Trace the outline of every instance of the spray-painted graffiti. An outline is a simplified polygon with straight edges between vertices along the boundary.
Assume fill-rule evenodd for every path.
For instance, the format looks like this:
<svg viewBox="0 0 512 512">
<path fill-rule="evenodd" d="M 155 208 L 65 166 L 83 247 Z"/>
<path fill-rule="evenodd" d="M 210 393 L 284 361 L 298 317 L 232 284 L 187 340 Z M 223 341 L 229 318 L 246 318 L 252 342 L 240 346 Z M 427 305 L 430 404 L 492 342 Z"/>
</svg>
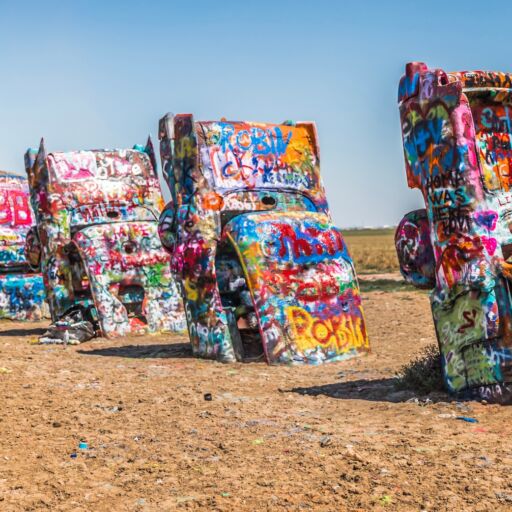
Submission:
<svg viewBox="0 0 512 512">
<path fill-rule="evenodd" d="M 29 266 L 25 256 L 24 249 L 26 236 L 33 223 L 33 217 L 29 202 L 28 182 L 25 178 L 10 173 L 0 172 L 0 318 L 6 318 L 16 320 L 40 320 L 46 313 L 44 288 L 41 274 L 34 273 Z"/>
<path fill-rule="evenodd" d="M 395 235 L 395 243 L 399 260 L 401 272 L 407 282 L 419 288 L 430 289 L 434 287 L 435 283 L 435 263 L 430 238 L 427 215 L 425 210 L 416 210 L 406 215 L 402 220 L 397 228 Z"/>
<path fill-rule="evenodd" d="M 315 363 L 346 358 L 368 350 L 368 342 L 355 272 L 341 233 L 332 225 L 320 176 L 315 124 L 307 123 L 278 125 L 230 122 L 194 122 L 191 115 L 168 116 L 160 121 L 161 152 L 163 167 L 173 198 L 161 216 L 159 230 L 162 242 L 172 255 L 172 269 L 181 281 L 190 337 L 195 355 L 230 361 L 264 359 L 271 363 Z"/>
<path fill-rule="evenodd" d="M 152 146 L 149 140 L 147 146 L 128 150 L 102 150 L 47 154 L 42 142 L 38 152 L 29 149 L 26 155 L 26 166 L 30 184 L 31 199 L 37 219 L 37 230 L 28 236 L 27 253 L 31 261 L 40 262 L 53 321 L 59 320 L 71 310 L 81 309 L 84 318 L 94 324 L 97 332 L 109 337 L 136 333 L 183 330 L 186 326 L 181 298 L 170 272 L 169 257 L 162 247 L 157 232 L 158 219 L 163 203 L 156 173 Z"/>
<path fill-rule="evenodd" d="M 410 63 L 398 88 L 406 167 L 409 187 L 421 189 L 426 205 L 426 210 L 407 214 L 396 232 L 396 245 L 404 277 L 414 284 L 432 289 L 431 302 L 443 364 L 446 384 L 449 390 L 507 402 L 512 396 L 512 362 L 510 358 L 512 317 L 510 289 L 512 274 L 512 199 L 509 192 L 511 183 L 512 88 L 511 76 L 503 73 L 471 72 L 449 73 L 436 69 L 430 69 L 421 63 Z"/>
</svg>

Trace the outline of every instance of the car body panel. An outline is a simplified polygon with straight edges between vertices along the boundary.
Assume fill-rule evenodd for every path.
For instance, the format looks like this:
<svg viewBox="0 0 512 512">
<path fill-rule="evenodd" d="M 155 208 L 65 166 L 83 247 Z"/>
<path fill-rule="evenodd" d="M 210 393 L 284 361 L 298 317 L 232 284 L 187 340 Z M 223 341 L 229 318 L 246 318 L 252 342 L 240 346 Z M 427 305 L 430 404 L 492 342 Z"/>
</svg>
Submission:
<svg viewBox="0 0 512 512">
<path fill-rule="evenodd" d="M 37 218 L 37 236 L 30 237 L 31 246 L 27 250 L 32 260 L 40 259 L 53 320 L 58 320 L 72 307 L 80 305 L 97 320 L 99 333 L 111 337 L 148 332 L 181 331 L 186 327 L 181 300 L 169 268 L 169 257 L 162 248 L 157 233 L 157 223 L 163 201 L 154 165 L 152 146 L 149 140 L 147 146 L 124 150 L 97 150 L 47 154 L 43 142 L 38 152 L 29 149 L 26 155 L 26 164 L 31 190 L 31 198 Z"/>
<path fill-rule="evenodd" d="M 190 114 L 164 117 L 160 123 L 160 148 L 164 173 L 173 197 L 160 217 L 159 232 L 164 247 L 170 252 L 173 271 L 181 282 L 193 353 L 199 356 L 228 361 L 240 359 L 238 343 L 239 333 L 245 333 L 242 338 L 258 337 L 263 356 L 268 363 L 316 363 L 343 358 L 369 350 L 355 274 L 346 248 L 330 217 L 320 173 L 316 128 L 313 123 L 287 123 L 281 124 L 217 121 L 195 122 Z M 325 240 L 319 239 L 315 245 L 322 245 L 323 257 L 305 252 L 297 261 L 272 261 L 264 255 L 269 242 L 288 221 L 298 245 L 311 243 L 312 231 L 316 229 L 325 234 Z M 326 301 L 312 299 L 305 308 L 296 295 L 303 281 L 325 273 L 325 279 L 341 284 L 336 296 Z M 325 335 L 320 341 L 314 341 L 310 334 L 313 324 L 323 318 L 332 332 L 337 330 L 330 324 L 337 319 L 335 308 L 346 308 L 340 321 L 352 321 L 355 327 L 352 335 Z M 274 285 L 264 281 L 271 273 L 277 281 Z M 327 254 L 333 246 L 335 256 Z"/>
<path fill-rule="evenodd" d="M 12 173 L 0 172 L 0 318 L 15 320 L 41 320 L 47 313 L 47 308 L 44 302 L 45 297 L 42 274 L 31 271 L 26 258 L 24 249 L 27 234 L 34 222 L 32 210 L 30 206 L 28 184 L 26 178 Z"/>
<path fill-rule="evenodd" d="M 421 191 L 425 202 L 435 275 L 435 281 L 430 297 L 440 349 L 446 386 L 451 392 L 502 402 L 510 401 L 512 397 L 512 321 L 510 277 L 512 198 L 510 191 L 509 162 L 512 155 L 510 113 L 512 106 L 512 75 L 481 71 L 449 73 L 439 69 L 429 69 L 424 63 L 409 63 L 399 85 L 399 99 L 408 185 Z"/>
<path fill-rule="evenodd" d="M 103 318 L 102 327 L 104 335 L 111 337 L 133 333 L 174 331 L 179 332 L 184 329 L 183 316 L 180 306 L 180 298 L 174 288 L 169 262 L 169 255 L 163 249 L 159 241 L 156 222 L 140 222 L 103 224 L 86 227 L 74 234 L 73 241 L 82 257 L 99 318 Z M 132 302 L 142 304 L 136 315 L 129 318 L 126 305 Z M 135 297 L 128 297 L 131 292 Z M 123 297 L 124 301 L 119 300 L 119 296 Z"/>
<path fill-rule="evenodd" d="M 430 228 L 426 211 L 425 209 L 421 209 L 410 212 L 404 217 L 397 227 L 395 235 L 395 244 L 399 261 L 400 270 L 405 280 L 417 288 L 431 290 L 435 285 L 435 260 L 430 239 Z"/>
<path fill-rule="evenodd" d="M 355 355 L 361 351 L 369 348 L 355 273 L 340 232 L 334 228 L 324 213 L 284 212 L 261 213 L 238 215 L 227 224 L 224 233 L 236 248 L 244 267 L 248 285 L 253 297 L 267 359 L 271 363 L 320 363 L 326 360 L 341 360 Z"/>
</svg>

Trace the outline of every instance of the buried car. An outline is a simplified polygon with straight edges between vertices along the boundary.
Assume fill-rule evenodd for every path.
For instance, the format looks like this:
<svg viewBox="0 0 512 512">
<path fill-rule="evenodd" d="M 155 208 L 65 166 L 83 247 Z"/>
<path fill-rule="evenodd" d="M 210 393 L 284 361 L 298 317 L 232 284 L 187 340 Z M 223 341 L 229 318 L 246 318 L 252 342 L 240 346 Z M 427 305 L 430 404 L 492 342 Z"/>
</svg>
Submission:
<svg viewBox="0 0 512 512">
<path fill-rule="evenodd" d="M 32 264 L 42 268 L 52 320 L 78 323 L 82 320 L 92 323 L 97 333 L 109 337 L 149 332 L 182 331 L 185 327 L 182 302 L 170 271 L 168 253 L 162 248 L 157 231 L 157 222 L 163 203 L 156 171 L 152 146 L 149 139 L 147 146 L 124 150 L 102 150 L 46 153 L 43 140 L 38 151 L 28 150 L 26 154 L 26 166 L 38 229 L 29 236 L 27 251 Z"/>
<path fill-rule="evenodd" d="M 48 310 L 44 301 L 45 297 L 43 279 L 40 273 L 32 271 L 25 256 L 24 248 L 27 235 L 34 222 L 29 200 L 28 182 L 24 177 L 11 173 L 0 171 L 0 318 L 15 320 L 28 320 L 33 321 L 42 319 Z"/>
<path fill-rule="evenodd" d="M 396 244 L 402 272 L 407 281 L 418 287 L 429 289 L 434 322 L 440 349 L 445 383 L 448 390 L 457 394 L 505 403 L 512 400 L 512 307 L 510 290 L 512 268 L 512 74 L 478 71 L 447 73 L 439 69 L 431 69 L 422 63 L 409 63 L 400 82 L 399 100 L 408 186 L 421 190 L 426 208 L 406 215 L 398 227 L 396 234 Z"/>
<path fill-rule="evenodd" d="M 318 363 L 347 358 L 369 349 L 359 289 L 353 265 L 341 233 L 332 223 L 320 174 L 316 128 L 313 123 L 269 124 L 225 121 L 195 122 L 192 115 L 167 115 L 160 121 L 159 134 L 163 170 L 173 196 L 161 215 L 159 228 L 162 242 L 172 255 L 172 268 L 181 284 L 190 338 L 195 355 L 227 361 L 244 361 L 265 360 L 269 363 Z"/>
</svg>

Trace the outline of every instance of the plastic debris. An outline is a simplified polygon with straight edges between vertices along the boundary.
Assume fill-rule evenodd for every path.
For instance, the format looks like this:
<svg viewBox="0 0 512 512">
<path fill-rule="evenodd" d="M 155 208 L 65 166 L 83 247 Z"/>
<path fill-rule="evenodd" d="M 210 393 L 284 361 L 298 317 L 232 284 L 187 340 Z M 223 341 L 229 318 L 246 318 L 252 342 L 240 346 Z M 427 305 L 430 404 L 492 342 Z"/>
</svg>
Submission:
<svg viewBox="0 0 512 512">
<path fill-rule="evenodd" d="M 458 420 L 464 421 L 470 423 L 477 423 L 479 422 L 477 419 L 465 416 L 459 416 L 455 418 Z"/>
<path fill-rule="evenodd" d="M 83 450 L 87 450 L 88 448 L 88 443 L 86 442 L 81 441 L 79 444 L 79 449 Z"/>
<path fill-rule="evenodd" d="M 325 435 L 320 439 L 320 446 L 323 447 L 329 446 L 332 442 L 331 436 Z"/>
<path fill-rule="evenodd" d="M 204 396 L 204 400 L 207 401 L 212 401 L 213 398 L 211 393 L 205 393 Z"/>
<path fill-rule="evenodd" d="M 12 372 L 12 370 L 8 368 L 4 367 L 0 367 L 0 374 L 7 374 Z"/>
<path fill-rule="evenodd" d="M 178 496 L 176 499 L 176 504 L 180 504 L 185 503 L 196 500 L 196 497 L 194 496 Z"/>
<path fill-rule="evenodd" d="M 495 492 L 496 497 L 500 500 L 504 501 L 508 503 L 512 503 L 512 494 L 508 494 L 504 492 Z"/>
<path fill-rule="evenodd" d="M 260 438 L 253 440 L 252 443 L 254 445 L 260 445 L 264 444 L 264 440 Z"/>
<path fill-rule="evenodd" d="M 392 499 L 391 496 L 387 495 L 383 495 L 380 499 L 380 503 L 384 506 L 387 506 L 391 504 L 392 503 Z"/>
<path fill-rule="evenodd" d="M 85 314 L 81 307 L 73 307 L 59 320 L 52 324 L 48 329 L 39 339 L 39 343 L 44 344 L 78 344 L 91 339 L 95 336 L 95 330 L 93 324 L 89 321 L 84 319 Z"/>
</svg>

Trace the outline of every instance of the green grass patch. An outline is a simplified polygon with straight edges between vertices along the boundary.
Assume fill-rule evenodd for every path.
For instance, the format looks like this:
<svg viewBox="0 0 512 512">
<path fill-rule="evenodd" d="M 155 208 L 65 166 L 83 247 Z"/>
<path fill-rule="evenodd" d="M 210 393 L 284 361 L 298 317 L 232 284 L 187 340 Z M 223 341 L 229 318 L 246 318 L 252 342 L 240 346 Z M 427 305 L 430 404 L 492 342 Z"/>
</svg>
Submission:
<svg viewBox="0 0 512 512">
<path fill-rule="evenodd" d="M 354 229 L 342 230 L 343 237 L 367 236 L 377 236 L 392 237 L 394 240 L 394 236 L 396 228 L 391 228 L 366 229 Z"/>
<path fill-rule="evenodd" d="M 370 280 L 366 280 L 360 276 L 359 281 L 359 286 L 361 291 L 364 292 L 380 291 L 389 292 L 412 291 L 423 292 L 424 294 L 424 290 L 420 290 L 414 287 L 403 280 L 379 279 Z"/>
</svg>

